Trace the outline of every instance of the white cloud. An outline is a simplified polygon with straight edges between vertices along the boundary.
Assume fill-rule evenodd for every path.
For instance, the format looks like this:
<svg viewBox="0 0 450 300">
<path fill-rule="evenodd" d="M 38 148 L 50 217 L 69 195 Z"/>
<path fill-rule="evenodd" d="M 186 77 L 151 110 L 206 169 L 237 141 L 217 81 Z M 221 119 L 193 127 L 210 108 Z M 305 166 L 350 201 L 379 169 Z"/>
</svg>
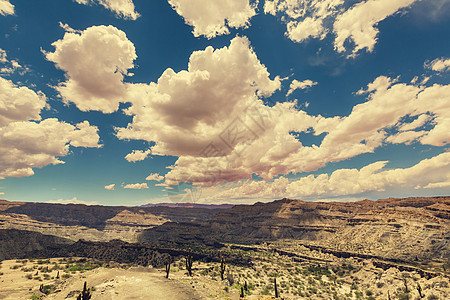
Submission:
<svg viewBox="0 0 450 300">
<path fill-rule="evenodd" d="M 147 189 L 149 188 L 147 184 L 148 183 L 136 183 L 134 184 L 128 184 L 124 186 L 124 188 L 129 189 Z"/>
<path fill-rule="evenodd" d="M 22 75 L 29 71 L 29 68 L 27 67 L 22 66 L 18 61 L 14 60 L 8 60 L 7 56 L 6 51 L 0 48 L 0 63 L 4 64 L 4 66 L 0 68 L 0 74 L 4 75 L 8 75 L 14 73 L 18 71 L 20 75 Z"/>
<path fill-rule="evenodd" d="M 6 51 L 0 48 L 0 63 L 4 63 L 8 62 L 7 57 Z"/>
<path fill-rule="evenodd" d="M 135 10 L 134 4 L 132 0 L 75 0 L 77 3 L 87 5 L 91 3 L 98 2 L 99 4 L 112 11 L 119 17 L 126 19 L 136 20 L 140 15 Z"/>
<path fill-rule="evenodd" d="M 125 156 L 125 159 L 130 162 L 135 162 L 144 160 L 151 154 L 151 150 L 142 151 L 140 150 L 133 150 L 133 151 Z"/>
<path fill-rule="evenodd" d="M 324 139 L 320 148 L 330 148 L 334 146 L 334 151 L 340 159 L 349 158 L 362 153 L 373 152 L 375 148 L 381 146 L 384 141 L 394 143 L 409 143 L 416 140 L 422 143 L 437 146 L 442 146 L 450 142 L 450 134 L 447 129 L 450 124 L 450 85 L 435 85 L 427 87 L 410 85 L 402 83 L 397 83 L 393 80 L 384 76 L 380 76 L 372 83 L 368 85 L 367 91 L 371 91 L 369 101 L 356 105 L 349 116 L 343 119 Z M 417 130 L 432 119 L 433 129 L 426 131 Z M 387 137 L 389 128 L 396 128 L 400 132 Z M 401 119 L 407 117 L 419 117 L 413 122 L 406 122 Z"/>
<path fill-rule="evenodd" d="M 16 121 L 39 120 L 41 119 L 40 112 L 46 105 L 46 98 L 44 94 L 40 92 L 35 92 L 26 87 L 20 87 L 16 85 L 11 81 L 0 77 L 0 126 L 4 126 L 11 122 Z"/>
<path fill-rule="evenodd" d="M 345 42 L 350 40 L 354 43 L 348 47 L 353 47 L 352 57 L 360 50 L 365 49 L 371 53 L 377 40 L 378 29 L 376 27 L 378 23 L 402 9 L 408 7 L 417 0 L 400 0 L 396 1 L 384 0 L 370 0 L 362 1 L 351 6 L 345 5 L 344 0 L 265 0 L 264 13 L 276 16 L 281 16 L 281 20 L 286 24 L 286 36 L 294 42 L 302 42 L 310 38 L 315 38 L 324 39 L 331 30 L 335 35 L 334 48 L 339 52 L 343 52 L 351 49 L 346 49 Z"/>
<path fill-rule="evenodd" d="M 251 4 L 249 0 L 210 0 L 206 1 L 200 0 L 168 0 L 168 1 L 176 12 L 185 19 L 185 22 L 189 25 L 193 26 L 193 33 L 195 37 L 202 35 L 208 38 L 212 38 L 219 35 L 229 34 L 229 28 L 238 28 L 248 26 L 250 20 L 256 13 L 258 1 Z"/>
<path fill-rule="evenodd" d="M 375 26 L 381 21 L 397 12 L 401 9 L 409 6 L 417 0 L 399 0 L 395 1 L 387 0 L 366 0 L 368 1 L 358 3 L 348 10 L 337 17 L 333 29 L 336 36 L 334 45 L 338 52 L 343 52 L 346 50 L 344 43 L 350 38 L 354 43 L 353 53 L 355 53 L 362 49 L 366 48 L 368 52 L 372 52 L 377 40 L 378 29 Z"/>
<path fill-rule="evenodd" d="M 162 176 L 157 173 L 153 173 L 149 174 L 146 178 L 146 180 L 151 181 L 160 181 L 164 180 L 164 176 Z"/>
<path fill-rule="evenodd" d="M 10 0 L 0 0 L 0 15 L 6 16 L 7 15 L 14 15 L 14 5 L 13 5 L 8 1 Z"/>
<path fill-rule="evenodd" d="M 300 81 L 293 79 L 290 85 L 290 87 L 286 95 L 287 96 L 288 96 L 297 89 L 306 89 L 313 86 L 318 84 L 318 82 L 314 82 L 308 79 L 309 80 Z"/>
<path fill-rule="evenodd" d="M 450 58 L 439 58 L 429 62 L 425 63 L 425 67 L 437 72 L 443 72 L 450 71 Z"/>
<path fill-rule="evenodd" d="M 114 190 L 115 188 L 115 184 L 112 184 L 104 186 L 105 189 L 108 190 Z"/>
<path fill-rule="evenodd" d="M 326 35 L 327 31 L 325 29 L 322 25 L 323 20 L 320 18 L 315 18 L 307 17 L 301 21 L 292 21 L 287 24 L 287 36 L 293 41 L 297 42 L 301 42 L 309 38 L 319 38 L 323 39 Z"/>
<path fill-rule="evenodd" d="M 0 178 L 29 176 L 34 174 L 33 168 L 38 168 L 53 164 L 64 163 L 58 158 L 68 155 L 70 147 L 100 147 L 97 127 L 90 125 L 87 121 L 74 125 L 59 121 L 53 118 L 41 120 L 40 112 L 46 105 L 46 97 L 40 92 L 35 92 L 26 87 L 18 86 L 10 81 L 0 77 Z"/>
<path fill-rule="evenodd" d="M 128 98 L 132 104 L 125 112 L 133 117 L 133 121 L 125 128 L 117 128 L 118 139 L 137 139 L 155 143 L 151 150 L 153 155 L 169 155 L 179 157 L 165 177 L 164 185 L 173 185 L 182 182 L 191 182 L 197 185 L 211 186 L 220 182 L 231 182 L 259 175 L 266 181 L 282 174 L 314 171 L 330 162 L 335 162 L 351 158 L 364 153 L 371 153 L 386 143 L 410 143 L 417 142 L 441 147 L 449 142 L 449 138 L 450 86 L 428 86 L 400 83 L 396 79 L 380 76 L 356 94 L 367 94 L 367 101 L 355 106 L 348 116 L 327 118 L 320 116 L 312 116 L 299 109 L 295 102 L 278 103 L 272 106 L 264 105 L 260 98 L 271 94 L 280 87 L 280 79 L 270 80 L 270 75 L 251 49 L 247 38 L 234 38 L 229 47 L 214 50 L 211 46 L 202 51 L 196 51 L 191 55 L 188 70 L 176 73 L 168 68 L 156 83 L 128 85 Z M 326 134 L 319 145 L 306 146 L 296 137 L 301 132 L 313 135 Z M 420 128 L 426 124 L 433 127 L 428 132 Z M 406 116 L 417 121 L 408 123 Z M 297 81 L 293 87 L 304 85 Z M 430 117 L 420 117 L 426 113 Z"/>
<path fill-rule="evenodd" d="M 416 142 L 436 146 L 444 146 L 450 142 L 450 85 L 416 86 L 398 82 L 387 77 L 381 76 L 369 84 L 366 90 L 361 90 L 359 94 L 368 93 L 368 100 L 355 106 L 350 114 L 345 117 L 324 118 L 320 116 L 314 117 L 296 109 L 292 106 L 278 104 L 272 108 L 264 108 L 270 111 L 277 109 L 282 113 L 278 116 L 272 114 L 273 119 L 268 121 L 264 131 L 257 131 L 258 137 L 248 145 L 238 143 L 229 154 L 219 157 L 203 157 L 181 156 L 165 178 L 168 184 L 186 181 L 206 186 L 225 181 L 231 182 L 245 178 L 251 178 L 254 173 L 268 180 L 280 174 L 296 173 L 312 171 L 324 166 L 328 163 L 348 159 L 364 153 L 370 153 L 387 143 L 411 143 Z M 305 146 L 291 134 L 293 132 L 304 132 L 316 135 L 327 133 L 319 145 Z M 422 129 L 424 125 L 431 126 L 431 129 Z M 414 121 L 406 121 L 407 117 L 414 118 Z M 243 122 L 250 125 L 251 121 Z M 239 149 L 246 149 L 242 153 Z"/>
<path fill-rule="evenodd" d="M 124 76 L 128 75 L 127 70 L 134 67 L 133 62 L 136 58 L 135 47 L 127 38 L 124 32 L 112 26 L 92 26 L 81 32 L 71 30 L 65 33 L 64 38 L 51 44 L 55 47 L 55 52 L 45 52 L 46 58 L 55 63 L 58 68 L 66 72 L 66 81 L 59 84 L 56 88 L 66 102 L 73 102 L 81 111 L 96 110 L 106 113 L 111 113 L 117 110 L 120 102 L 125 100 L 126 87 L 123 82 Z"/>
<path fill-rule="evenodd" d="M 175 73 L 172 69 L 168 69 L 162 74 L 157 83 L 128 85 L 128 98 L 133 105 L 124 112 L 133 116 L 133 122 L 126 128 L 117 128 L 117 135 L 119 139 L 138 139 L 157 143 L 152 148 L 152 155 L 187 155 L 202 156 L 201 152 L 211 141 L 220 140 L 219 135 L 231 121 L 239 116 L 245 109 L 251 105 L 259 108 L 262 104 L 258 97 L 271 95 L 274 91 L 280 88 L 281 84 L 278 78 L 271 80 L 266 68 L 261 64 L 252 50 L 247 39 L 242 37 L 236 37 L 231 42 L 230 46 L 214 50 L 211 46 L 202 51 L 196 51 L 190 57 L 188 69 Z"/>
<path fill-rule="evenodd" d="M 265 0 L 264 11 L 266 14 L 277 15 L 282 15 L 282 19 L 287 24 L 286 34 L 289 39 L 296 42 L 301 42 L 309 38 L 317 38 L 324 39 L 329 30 L 324 24 L 325 19 L 335 16 L 338 12 L 344 2 L 343 0 L 314 0 L 310 1 L 306 0 Z"/>
<path fill-rule="evenodd" d="M 58 164 L 65 163 L 58 158 L 69 154 L 69 146 L 82 147 L 99 147 L 98 143 L 99 137 L 97 133 L 97 127 L 88 125 L 90 124 L 86 121 L 75 126 L 50 117 L 38 123 L 28 121 L 12 122 L 7 125 L 0 128 L 0 178 L 29 176 L 34 174 L 33 168 L 40 168 L 52 164 Z"/>
<path fill-rule="evenodd" d="M 415 120 L 410 123 L 405 123 L 400 126 L 398 130 L 401 131 L 408 131 L 413 130 L 424 125 L 432 119 L 432 116 L 428 114 L 421 114 L 423 115 L 419 115 Z"/>
<path fill-rule="evenodd" d="M 86 201 L 78 200 L 77 197 L 74 197 L 74 198 L 67 200 L 60 199 L 56 200 L 50 200 L 45 203 L 63 204 L 76 204 L 93 205 L 99 205 L 99 203 L 95 201 Z"/>
<path fill-rule="evenodd" d="M 342 197 L 353 196 L 369 192 L 380 192 L 395 188 L 408 188 L 423 189 L 448 187 L 450 183 L 450 152 L 446 152 L 429 159 L 425 159 L 408 168 L 386 169 L 386 161 L 375 162 L 360 169 L 339 169 L 330 174 L 311 175 L 297 179 L 291 180 L 284 177 L 280 177 L 270 182 L 249 180 L 236 183 L 206 188 L 202 188 L 202 201 L 209 202 L 218 202 L 248 199 L 278 199 L 284 197 L 300 199 L 305 198 L 320 198 L 339 197 L 339 201 Z"/>
</svg>

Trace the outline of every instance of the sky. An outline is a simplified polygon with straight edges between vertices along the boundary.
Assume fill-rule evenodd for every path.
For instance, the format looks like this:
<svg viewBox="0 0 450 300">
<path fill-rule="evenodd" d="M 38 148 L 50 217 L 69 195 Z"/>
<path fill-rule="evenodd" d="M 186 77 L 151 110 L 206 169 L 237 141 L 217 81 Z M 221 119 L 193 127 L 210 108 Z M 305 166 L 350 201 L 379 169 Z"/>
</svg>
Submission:
<svg viewBox="0 0 450 300">
<path fill-rule="evenodd" d="M 395 197 L 450 195 L 450 0 L 204 0 L 40 0 L 36 1 L 0 0 L 0 200 L 133 206 L 158 202 L 237 203 L 265 202 L 286 197 L 311 201 L 349 201 Z"/>
</svg>

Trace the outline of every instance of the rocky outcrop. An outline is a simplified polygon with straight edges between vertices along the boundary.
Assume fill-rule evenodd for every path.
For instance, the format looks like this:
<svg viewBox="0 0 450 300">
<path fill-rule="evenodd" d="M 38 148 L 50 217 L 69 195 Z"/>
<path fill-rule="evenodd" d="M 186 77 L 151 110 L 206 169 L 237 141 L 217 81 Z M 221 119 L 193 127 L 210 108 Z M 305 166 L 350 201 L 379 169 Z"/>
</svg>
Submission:
<svg viewBox="0 0 450 300">
<path fill-rule="evenodd" d="M 83 239 L 97 241 L 106 241 L 114 239 L 120 239 L 134 243 L 137 239 L 137 234 L 146 229 L 161 225 L 167 222 L 204 222 L 210 220 L 226 208 L 196 208 L 156 206 L 148 207 L 125 207 L 89 206 L 77 204 L 59 204 L 12 202 L 0 200 L 0 228 L 7 229 L 14 228 L 22 230 L 29 230 L 58 236 L 74 240 Z"/>
<path fill-rule="evenodd" d="M 284 239 L 292 239 L 305 241 L 314 246 L 335 249 L 336 253 L 352 253 L 386 258 L 394 260 L 410 260 L 417 257 L 427 260 L 450 260 L 450 223 L 447 217 L 450 206 L 450 197 L 431 197 L 424 198 L 388 199 L 373 201 L 366 200 L 357 202 L 334 203 L 307 202 L 298 200 L 284 199 L 268 203 L 257 203 L 253 205 L 237 205 L 230 209 L 221 212 L 214 218 L 207 222 L 193 224 L 179 223 L 168 223 L 145 231 L 139 236 L 140 241 L 187 244 L 200 241 L 204 243 L 223 242 L 256 244 L 260 242 Z"/>
<path fill-rule="evenodd" d="M 107 262 L 112 261 L 120 263 L 130 263 L 145 266 L 162 267 L 168 255 L 179 258 L 184 257 L 189 254 L 193 256 L 194 260 L 200 260 L 208 262 L 218 262 L 222 255 L 228 263 L 244 266 L 249 266 L 252 264 L 250 259 L 242 256 L 238 256 L 228 252 L 220 252 L 214 249 L 209 250 L 192 248 L 181 248 L 159 247 L 153 244 L 128 243 L 120 240 L 114 240 L 107 242 L 97 242 L 81 240 L 76 242 L 49 235 L 44 235 L 36 232 L 11 229 L 0 229 L 0 261 L 8 259 L 37 258 L 70 257 L 83 257 L 96 259 Z M 221 247 L 225 245 L 217 245 L 217 247 Z"/>
<path fill-rule="evenodd" d="M 56 245 L 60 246 L 69 245 L 73 241 L 49 235 L 44 235 L 36 232 L 13 229 L 0 229 L 0 261 L 15 258 L 27 258 L 32 253 L 46 250 L 47 249 Z"/>
<path fill-rule="evenodd" d="M 450 259 L 450 197 L 418 197 L 401 199 L 384 199 L 376 201 L 367 200 L 355 202 L 309 202 L 298 200 L 284 199 L 267 203 L 257 203 L 253 205 L 237 205 L 227 209 L 192 208 L 159 206 L 151 207 L 114 207 L 34 203 L 19 203 L 0 201 L 0 228 L 16 228 L 41 232 L 75 240 L 82 239 L 94 241 L 108 241 L 114 239 L 119 239 L 129 242 L 146 242 L 165 247 L 197 245 L 202 246 L 220 247 L 224 243 L 238 243 L 257 244 L 262 242 L 286 239 L 300 240 L 314 246 L 332 249 L 338 253 L 349 253 L 409 261 L 413 259 L 446 261 Z"/>
</svg>

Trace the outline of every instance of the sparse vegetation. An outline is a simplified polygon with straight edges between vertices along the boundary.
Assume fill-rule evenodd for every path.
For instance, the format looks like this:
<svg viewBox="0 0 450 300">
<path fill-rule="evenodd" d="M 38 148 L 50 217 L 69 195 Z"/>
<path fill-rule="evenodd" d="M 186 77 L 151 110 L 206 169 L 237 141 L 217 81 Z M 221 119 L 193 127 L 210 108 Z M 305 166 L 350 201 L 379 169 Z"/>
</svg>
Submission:
<svg viewBox="0 0 450 300">
<path fill-rule="evenodd" d="M 87 286 L 87 282 L 84 282 L 83 291 L 78 295 L 77 300 L 90 300 L 92 296 L 90 287 L 88 290 Z"/>
<path fill-rule="evenodd" d="M 186 268 L 188 272 L 189 276 L 193 277 L 192 276 L 192 272 L 193 258 L 191 253 L 191 249 L 189 249 L 189 253 L 187 254 L 185 258 L 186 262 Z"/>
</svg>

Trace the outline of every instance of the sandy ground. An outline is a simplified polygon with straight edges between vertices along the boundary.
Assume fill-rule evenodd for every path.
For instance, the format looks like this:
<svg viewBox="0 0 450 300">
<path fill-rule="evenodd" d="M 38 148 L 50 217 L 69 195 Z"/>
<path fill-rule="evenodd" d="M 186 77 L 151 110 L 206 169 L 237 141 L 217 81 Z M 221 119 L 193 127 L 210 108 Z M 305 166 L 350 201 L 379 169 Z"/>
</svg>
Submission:
<svg viewBox="0 0 450 300">
<path fill-rule="evenodd" d="M 184 300 L 205 299 L 195 291 L 189 284 L 178 280 L 166 279 L 160 271 L 142 267 L 131 268 L 127 269 L 115 268 L 99 268 L 82 273 L 78 273 L 72 277 L 65 280 L 47 280 L 39 281 L 26 279 L 24 273 L 18 269 L 11 269 L 14 265 L 18 265 L 14 259 L 9 261 L 3 261 L 1 268 L 2 275 L 0 277 L 0 299 L 9 299 L 13 300 L 22 299 L 29 299 L 32 294 L 41 295 L 38 291 L 40 284 L 50 284 L 55 283 L 60 291 L 45 297 L 45 299 L 76 299 L 77 291 L 82 291 L 85 280 L 88 284 L 88 287 L 94 287 L 93 300 L 114 299 L 142 299 L 173 300 L 177 299 Z M 30 266 L 33 265 L 29 263 L 22 266 Z M 56 271 L 54 271 L 51 275 L 56 276 Z"/>
<path fill-rule="evenodd" d="M 70 292 L 76 290 L 82 291 L 84 282 L 87 281 L 89 286 L 94 286 L 95 288 L 93 299 L 105 300 L 110 299 L 143 299 L 172 300 L 176 299 L 185 300 L 195 300 L 200 298 L 187 286 L 163 277 L 159 272 L 149 271 L 144 268 L 134 268 L 126 270 L 120 269 L 111 269 L 99 268 L 83 274 L 82 276 L 72 278 L 67 281 L 64 288 L 58 293 L 53 295 L 51 294 L 45 299 L 52 299 L 56 300 L 65 299 Z"/>
<path fill-rule="evenodd" d="M 220 281 L 214 280 L 197 275 L 190 277 L 181 270 L 170 274 L 170 278 L 166 280 L 164 270 L 144 267 L 133 267 L 126 269 L 118 267 L 110 268 L 101 267 L 89 271 L 72 273 L 70 278 L 55 280 L 58 271 L 54 270 L 47 273 L 50 278 L 43 278 L 43 272 L 39 272 L 40 281 L 35 279 L 36 270 L 23 271 L 23 268 L 31 268 L 36 265 L 36 261 L 19 262 L 15 260 L 1 261 L 0 268 L 0 299 L 9 299 L 13 300 L 22 299 L 29 299 L 33 294 L 41 296 L 45 299 L 59 300 L 66 299 L 76 299 L 86 281 L 89 288 L 93 288 L 92 299 L 97 300 L 143 299 L 172 300 L 235 299 L 240 299 L 237 291 L 224 292 L 226 284 Z M 46 285 L 53 285 L 57 288 L 50 294 L 45 296 L 38 291 L 41 284 Z M 38 265 L 44 267 L 52 267 L 52 263 L 59 262 L 60 259 L 51 259 L 51 263 Z M 33 274 L 33 279 L 27 279 L 26 274 Z M 61 270 L 59 274 L 66 274 Z"/>
<path fill-rule="evenodd" d="M 227 265 L 227 272 L 232 280 L 231 287 L 228 280 L 220 280 L 219 263 L 203 262 L 194 262 L 193 277 L 188 277 L 184 266 L 184 258 L 172 264 L 170 279 L 165 279 L 165 270 L 145 267 L 130 267 L 125 264 L 109 262 L 90 271 L 70 270 L 81 258 L 22 261 L 11 260 L 0 262 L 0 299 L 29 299 L 32 294 L 43 296 L 39 289 L 41 284 L 54 286 L 53 292 L 41 299 L 75 299 L 82 289 L 85 281 L 93 290 L 92 299 L 137 299 L 178 300 L 191 299 L 200 300 L 209 299 L 238 300 L 240 287 L 248 282 L 250 296 L 245 296 L 247 300 L 273 299 L 274 293 L 273 278 L 277 279 L 278 290 L 284 300 L 310 299 L 314 300 L 325 299 L 388 299 L 388 291 L 392 299 L 434 299 L 445 300 L 450 299 L 450 282 L 445 273 L 428 279 L 413 271 L 401 271 L 394 266 L 386 270 L 375 267 L 371 260 L 333 258 L 328 254 L 298 249 L 299 253 L 310 256 L 311 260 L 294 262 L 291 257 L 278 255 L 278 253 L 269 251 L 265 252 L 247 253 L 253 257 L 254 266 L 246 267 Z M 319 264 L 311 258 L 331 259 Z M 88 260 L 83 268 L 94 265 L 96 261 Z M 419 296 L 418 286 L 425 298 Z M 58 269 L 61 278 L 56 280 Z"/>
</svg>

